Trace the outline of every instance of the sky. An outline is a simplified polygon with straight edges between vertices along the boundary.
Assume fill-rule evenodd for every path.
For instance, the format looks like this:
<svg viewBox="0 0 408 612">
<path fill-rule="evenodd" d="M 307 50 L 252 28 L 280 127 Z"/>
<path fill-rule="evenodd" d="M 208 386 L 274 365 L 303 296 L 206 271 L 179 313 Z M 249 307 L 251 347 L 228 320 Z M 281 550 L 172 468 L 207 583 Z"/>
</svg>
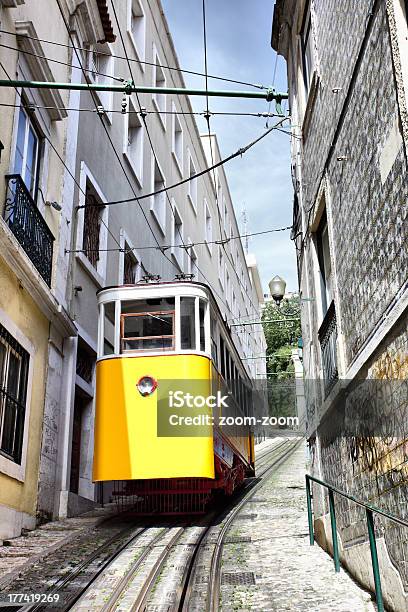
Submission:
<svg viewBox="0 0 408 612">
<path fill-rule="evenodd" d="M 283 56 L 277 56 L 270 46 L 274 0 L 205 0 L 206 17 L 208 73 L 251 83 L 273 86 L 280 91 L 287 91 L 286 66 Z M 242 210 L 246 211 L 248 233 L 291 225 L 293 193 L 290 172 L 290 136 L 274 131 L 244 155 L 226 163 L 225 169 L 241 233 L 242 229 Z M 167 18 L 181 67 L 204 73 L 204 54 L 202 0 L 161 0 Z M 268 281 L 277 274 L 287 281 L 287 291 L 297 291 L 297 279 L 295 250 L 288 231 L 250 238 L 249 251 L 256 254 L 264 292 L 268 292 Z M 211 118 L 211 131 L 216 133 L 222 156 L 226 157 L 262 134 L 266 126 L 266 118 L 217 116 Z M 266 101 L 229 98 L 210 98 L 209 111 L 238 112 L 267 112 L 269 105 Z M 209 89 L 252 89 L 247 86 L 228 83 L 209 79 Z M 183 74 L 188 87 L 206 88 L 204 77 Z M 205 98 L 192 97 L 191 101 L 195 111 L 204 111 Z M 199 116 L 198 121 L 200 131 L 207 132 L 206 122 Z M 269 118 L 269 127 L 277 119 Z M 274 102 L 269 111 L 274 112 Z"/>
</svg>

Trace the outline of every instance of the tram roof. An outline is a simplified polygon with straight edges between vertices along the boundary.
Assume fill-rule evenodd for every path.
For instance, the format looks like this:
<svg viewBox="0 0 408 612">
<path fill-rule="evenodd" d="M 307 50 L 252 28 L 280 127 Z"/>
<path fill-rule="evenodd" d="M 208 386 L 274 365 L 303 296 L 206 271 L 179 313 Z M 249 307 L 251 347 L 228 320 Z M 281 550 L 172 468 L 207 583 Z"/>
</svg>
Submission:
<svg viewBox="0 0 408 612">
<path fill-rule="evenodd" d="M 102 288 L 96 292 L 97 296 L 98 296 L 105 292 L 108 293 L 116 290 L 125 292 L 137 289 L 138 290 L 145 290 L 151 288 L 163 288 L 168 289 L 174 287 L 180 288 L 185 287 L 193 288 L 198 287 L 205 290 L 208 293 L 227 334 L 230 342 L 249 380 L 250 376 L 246 366 L 242 361 L 242 357 L 239 353 L 231 333 L 231 328 L 227 323 L 222 313 L 218 303 L 210 286 L 204 283 L 193 281 L 181 281 L 146 282 L 148 283 L 140 284 L 114 285 Z"/>
</svg>

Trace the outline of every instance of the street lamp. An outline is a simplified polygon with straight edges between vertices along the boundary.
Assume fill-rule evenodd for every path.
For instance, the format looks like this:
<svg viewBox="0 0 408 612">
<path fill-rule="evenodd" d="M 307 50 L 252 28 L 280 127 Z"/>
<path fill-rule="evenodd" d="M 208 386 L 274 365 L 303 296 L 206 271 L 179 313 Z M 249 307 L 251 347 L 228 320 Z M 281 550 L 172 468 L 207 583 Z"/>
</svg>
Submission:
<svg viewBox="0 0 408 612">
<path fill-rule="evenodd" d="M 275 276 L 269 283 L 270 294 L 276 303 L 278 307 L 279 307 L 282 300 L 285 294 L 286 283 L 280 276 Z"/>
</svg>

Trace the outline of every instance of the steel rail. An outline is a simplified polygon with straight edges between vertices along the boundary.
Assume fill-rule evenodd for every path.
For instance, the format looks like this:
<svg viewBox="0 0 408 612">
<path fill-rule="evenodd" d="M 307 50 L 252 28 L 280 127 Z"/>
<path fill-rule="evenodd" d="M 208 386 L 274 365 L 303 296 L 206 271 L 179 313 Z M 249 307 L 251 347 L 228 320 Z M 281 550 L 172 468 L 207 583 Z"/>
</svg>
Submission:
<svg viewBox="0 0 408 612">
<path fill-rule="evenodd" d="M 178 532 L 174 535 L 168 544 L 166 545 L 150 571 L 147 579 L 144 583 L 139 593 L 130 610 L 130 612 L 141 612 L 145 610 L 148 597 L 166 561 L 172 550 L 174 545 L 178 542 L 185 531 L 185 527 L 180 527 Z"/>
<path fill-rule="evenodd" d="M 189 612 L 189 604 L 191 597 L 191 592 L 193 585 L 193 581 L 196 571 L 197 558 L 202 546 L 206 543 L 206 537 L 215 525 L 215 521 L 226 512 L 224 507 L 220 513 L 213 513 L 209 524 L 197 540 L 194 551 L 185 569 L 181 583 L 178 590 L 176 602 L 172 606 L 172 611 L 185 612 Z M 268 460 L 269 467 L 264 470 L 258 477 L 253 479 L 240 489 L 240 494 L 241 500 L 237 508 L 241 509 L 250 499 L 255 491 L 258 489 L 259 485 L 265 484 L 258 479 L 268 473 L 282 458 L 287 456 L 291 451 L 293 447 L 290 441 L 285 441 L 275 447 L 271 452 L 262 454 L 264 456 L 274 454 L 283 448 L 290 447 L 286 453 L 279 453 L 278 459 L 271 465 Z M 236 516 L 235 509 L 232 516 Z M 296 445 L 300 442 L 296 439 Z"/>
<path fill-rule="evenodd" d="M 220 570 L 223 548 L 225 537 L 229 530 L 235 518 L 256 492 L 266 483 L 262 480 L 253 486 L 248 494 L 234 510 L 230 515 L 220 531 L 214 550 L 211 561 L 210 575 L 208 584 L 206 608 L 207 612 L 217 612 L 219 608 L 218 604 L 219 600 L 220 586 Z M 297 439 L 290 447 L 287 451 L 281 454 L 269 467 L 265 469 L 261 476 L 267 476 L 272 473 L 272 470 L 286 461 L 302 441 Z"/>
<path fill-rule="evenodd" d="M 166 534 L 167 530 L 163 528 L 163 531 L 159 532 L 145 548 L 145 549 L 121 579 L 112 592 L 108 600 L 101 610 L 100 612 L 112 612 L 115 608 L 118 601 L 129 585 L 134 578 L 137 571 L 144 560 L 157 544 Z"/>
<path fill-rule="evenodd" d="M 49 595 L 60 593 L 62 589 L 68 585 L 113 544 L 127 533 L 135 529 L 130 526 L 111 537 L 94 551 L 94 552 L 78 565 L 66 576 L 63 579 L 56 582 L 46 594 Z M 63 606 L 56 604 L 62 612 L 69 610 L 72 606 L 81 596 L 90 585 L 105 569 L 115 557 L 133 541 L 141 536 L 146 529 L 141 527 L 129 538 L 112 553 L 92 575 L 90 580 L 88 580 L 85 587 L 76 591 L 67 600 Z M 30 607 L 24 607 L 24 612 L 38 612 L 41 610 L 45 610 L 53 605 L 49 603 L 42 602 Z"/>
</svg>

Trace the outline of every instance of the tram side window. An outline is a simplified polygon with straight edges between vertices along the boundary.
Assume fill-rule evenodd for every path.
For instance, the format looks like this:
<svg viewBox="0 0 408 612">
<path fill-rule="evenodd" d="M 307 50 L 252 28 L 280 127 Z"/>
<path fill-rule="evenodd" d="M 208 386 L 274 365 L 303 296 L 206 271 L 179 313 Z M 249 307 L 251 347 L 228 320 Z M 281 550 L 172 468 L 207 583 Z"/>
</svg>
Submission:
<svg viewBox="0 0 408 612">
<path fill-rule="evenodd" d="M 222 337 L 220 337 L 220 368 L 221 374 L 224 379 L 226 379 L 225 357 L 225 347 L 224 342 Z"/>
<path fill-rule="evenodd" d="M 231 388 L 231 358 L 228 349 L 226 351 L 226 376 L 228 387 Z"/>
<path fill-rule="evenodd" d="M 181 350 L 191 349 L 196 350 L 195 325 L 195 297 L 180 297 L 180 320 L 181 342 Z"/>
<path fill-rule="evenodd" d="M 114 345 L 115 323 L 115 302 L 109 302 L 104 305 L 104 311 L 105 315 L 104 320 L 104 336 L 103 340 L 104 344 L 103 355 L 109 355 L 114 353 Z"/>
<path fill-rule="evenodd" d="M 175 327 L 174 322 L 175 317 L 174 302 L 174 298 L 162 298 L 160 299 L 150 299 L 145 301 L 129 302 L 122 302 L 121 327 L 121 348 L 122 352 L 133 351 L 159 351 L 174 350 L 174 331 Z"/>
<path fill-rule="evenodd" d="M 211 357 L 215 365 L 218 369 L 219 365 L 218 358 L 217 341 L 217 337 L 216 332 L 217 334 L 216 322 L 213 316 L 211 316 Z"/>
<path fill-rule="evenodd" d="M 205 314 L 206 302 L 200 298 L 199 303 L 199 317 L 200 339 L 200 351 L 205 352 L 205 323 L 204 325 L 205 318 Z"/>
</svg>

